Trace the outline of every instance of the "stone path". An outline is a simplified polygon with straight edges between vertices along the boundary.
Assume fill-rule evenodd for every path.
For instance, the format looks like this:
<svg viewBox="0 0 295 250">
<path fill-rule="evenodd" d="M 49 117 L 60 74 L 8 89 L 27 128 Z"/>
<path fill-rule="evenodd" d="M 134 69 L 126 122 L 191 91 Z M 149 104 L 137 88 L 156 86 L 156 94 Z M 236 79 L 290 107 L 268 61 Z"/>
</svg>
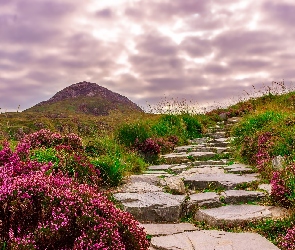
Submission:
<svg viewBox="0 0 295 250">
<path fill-rule="evenodd" d="M 150 166 L 147 172 L 140 175 L 131 176 L 126 184 L 118 188 L 113 197 L 121 202 L 125 210 L 133 214 L 135 218 L 141 222 L 147 233 L 152 237 L 150 250 L 156 249 L 167 250 L 193 250 L 197 249 L 212 250 L 223 250 L 227 249 L 236 250 L 252 250 L 257 249 L 274 250 L 278 248 L 260 235 L 253 233 L 232 233 L 214 230 L 201 230 L 188 223 L 180 223 L 180 219 L 189 215 L 196 221 L 204 221 L 210 226 L 229 225 L 238 225 L 249 221 L 272 217 L 273 218 L 284 216 L 287 211 L 281 208 L 254 204 L 265 197 L 270 190 L 269 186 L 264 184 L 259 186 L 260 190 L 254 191 L 239 190 L 239 187 L 259 179 L 250 166 L 238 163 L 228 165 L 226 159 L 212 160 L 215 155 L 230 151 L 229 142 L 231 138 L 227 137 L 227 129 L 239 119 L 228 119 L 227 124 L 222 123 L 211 129 L 206 138 L 200 138 L 190 141 L 191 145 L 177 147 L 174 152 L 161 156 L 167 161 L 165 165 Z"/>
</svg>

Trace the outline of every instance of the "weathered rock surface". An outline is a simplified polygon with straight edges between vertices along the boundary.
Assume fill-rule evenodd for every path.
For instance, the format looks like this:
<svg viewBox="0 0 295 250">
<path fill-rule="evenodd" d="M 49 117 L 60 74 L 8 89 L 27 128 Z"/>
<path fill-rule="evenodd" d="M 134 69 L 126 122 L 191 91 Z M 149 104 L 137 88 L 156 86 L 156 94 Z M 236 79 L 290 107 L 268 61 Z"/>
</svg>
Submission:
<svg viewBox="0 0 295 250">
<path fill-rule="evenodd" d="M 130 193 L 139 193 L 156 192 L 161 192 L 162 190 L 163 189 L 155 185 L 147 183 L 148 182 L 138 181 L 140 182 L 129 183 L 125 185 L 118 189 L 119 192 Z"/>
<path fill-rule="evenodd" d="M 233 225 L 237 224 L 265 218 L 271 218 L 271 217 L 275 218 L 280 217 L 285 215 L 287 211 L 282 208 L 277 208 L 269 206 L 249 205 L 227 205 L 229 206 L 218 207 L 220 208 L 202 209 L 198 210 L 195 215 L 195 219 L 199 221 L 206 221 L 210 225 L 214 226 L 221 225 Z"/>
<path fill-rule="evenodd" d="M 225 171 L 226 169 L 228 173 L 242 174 L 249 173 L 254 173 L 253 167 L 252 169 L 250 166 L 243 164 L 237 163 L 235 164 L 234 164 L 224 167 Z"/>
<path fill-rule="evenodd" d="M 258 187 L 259 189 L 264 190 L 269 194 L 271 194 L 271 188 L 272 190 L 271 185 L 272 184 L 260 184 Z"/>
<path fill-rule="evenodd" d="M 182 178 L 181 178 L 177 176 L 171 176 L 173 177 L 168 177 L 161 180 L 160 183 L 163 186 L 167 187 L 172 193 L 179 194 L 185 194 L 186 190 L 185 191 L 185 186 L 183 181 Z"/>
<path fill-rule="evenodd" d="M 255 180 L 257 180 L 257 178 L 253 177 L 242 176 L 233 174 L 198 174 L 184 178 L 184 184 L 188 186 L 190 189 L 201 190 L 209 187 L 231 189 L 235 188 L 238 184 L 247 183 L 249 183 Z"/>
<path fill-rule="evenodd" d="M 187 223 L 179 223 L 177 224 L 141 224 L 141 226 L 145 228 L 145 232 L 149 235 L 154 236 L 158 236 L 174 234 L 186 232 L 190 231 L 194 231 L 198 230 L 193 224 Z"/>
<path fill-rule="evenodd" d="M 237 204 L 242 203 L 253 202 L 258 201 L 265 197 L 265 193 L 257 191 L 253 191 L 237 190 L 227 190 L 220 195 L 224 197 L 224 202 L 228 204 Z"/>
<path fill-rule="evenodd" d="M 257 234 L 251 233 L 233 233 L 221 231 L 213 230 L 208 231 L 202 230 L 200 231 L 186 232 L 182 233 L 158 237 L 153 237 L 151 241 L 151 245 L 156 249 L 167 250 L 280 250 L 270 242 L 261 236 Z"/>
<path fill-rule="evenodd" d="M 188 212 L 192 212 L 193 211 L 199 207 L 203 207 L 210 208 L 218 207 L 222 206 L 222 203 L 220 201 L 220 196 L 214 192 L 207 192 L 205 193 L 201 193 L 193 194 L 189 196 L 189 200 L 187 202 L 187 208 Z"/>
<path fill-rule="evenodd" d="M 151 193 L 118 193 L 114 194 L 114 198 L 121 202 L 124 208 L 124 210 L 129 212 L 138 220 L 142 222 L 177 222 L 182 214 L 182 205 L 185 199 L 185 195 L 174 195 L 162 192 L 153 192 Z"/>
</svg>

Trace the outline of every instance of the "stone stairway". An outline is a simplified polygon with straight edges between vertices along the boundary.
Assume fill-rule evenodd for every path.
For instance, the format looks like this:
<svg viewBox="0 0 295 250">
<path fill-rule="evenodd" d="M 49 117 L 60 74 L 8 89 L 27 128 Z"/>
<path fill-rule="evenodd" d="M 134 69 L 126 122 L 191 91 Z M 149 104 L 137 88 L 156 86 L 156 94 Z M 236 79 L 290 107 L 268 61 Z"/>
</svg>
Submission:
<svg viewBox="0 0 295 250">
<path fill-rule="evenodd" d="M 231 118 L 224 124 L 220 124 L 208 131 L 208 137 L 200 138 L 190 141 L 191 145 L 177 147 L 174 152 L 162 156 L 167 164 L 151 166 L 144 174 L 131 176 L 126 184 L 118 188 L 114 196 L 122 205 L 125 210 L 133 214 L 135 218 L 141 222 L 147 233 L 151 238 L 151 249 L 172 250 L 176 249 L 191 250 L 197 249 L 208 250 L 212 249 L 219 250 L 227 249 L 240 250 L 279 249 L 270 242 L 258 234 L 252 233 L 233 233 L 215 230 L 201 230 L 189 223 L 180 223 L 181 218 L 190 216 L 194 221 L 203 221 L 212 226 L 232 226 L 254 220 L 266 218 L 277 218 L 285 215 L 287 211 L 282 208 L 255 204 L 266 196 L 267 192 L 262 189 L 269 190 L 269 187 L 261 186 L 260 190 L 254 191 L 241 190 L 238 188 L 259 180 L 258 176 L 253 172 L 252 167 L 238 163 L 228 165 L 228 159 L 212 160 L 218 154 L 230 152 L 228 132 L 232 124 L 239 119 Z"/>
</svg>

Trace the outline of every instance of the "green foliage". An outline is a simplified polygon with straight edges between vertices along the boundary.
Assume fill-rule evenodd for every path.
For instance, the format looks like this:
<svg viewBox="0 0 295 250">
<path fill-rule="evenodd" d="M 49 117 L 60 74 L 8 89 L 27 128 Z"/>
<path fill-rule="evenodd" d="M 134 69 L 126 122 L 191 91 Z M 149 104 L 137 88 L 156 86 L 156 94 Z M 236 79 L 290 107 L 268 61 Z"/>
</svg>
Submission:
<svg viewBox="0 0 295 250">
<path fill-rule="evenodd" d="M 186 136 L 190 139 L 198 138 L 202 136 L 202 126 L 198 119 L 196 117 L 189 114 L 184 114 L 186 115 L 182 115 L 182 120 L 184 121 L 186 128 Z"/>
<path fill-rule="evenodd" d="M 30 158 L 32 159 L 30 160 L 36 160 L 41 163 L 47 163 L 51 162 L 52 163 L 56 166 L 58 166 L 60 160 L 57 156 L 57 152 L 55 149 L 51 148 L 40 148 L 33 150 L 32 154 Z"/>
<path fill-rule="evenodd" d="M 94 159 L 91 163 L 100 171 L 100 177 L 101 177 L 104 184 L 112 187 L 117 186 L 120 184 L 123 178 L 124 168 L 125 168 L 124 163 L 123 165 L 119 156 L 115 156 L 111 157 L 112 156 L 104 156 L 99 159 L 95 160 Z"/>
<path fill-rule="evenodd" d="M 145 141 L 146 139 L 150 137 L 150 133 L 147 124 L 139 123 L 136 123 L 132 124 L 125 124 L 120 127 L 117 131 L 117 135 L 116 133 L 117 138 L 120 142 L 121 143 L 126 146 L 133 146 L 135 142 L 136 139 L 138 139 L 140 143 L 141 142 Z"/>
</svg>

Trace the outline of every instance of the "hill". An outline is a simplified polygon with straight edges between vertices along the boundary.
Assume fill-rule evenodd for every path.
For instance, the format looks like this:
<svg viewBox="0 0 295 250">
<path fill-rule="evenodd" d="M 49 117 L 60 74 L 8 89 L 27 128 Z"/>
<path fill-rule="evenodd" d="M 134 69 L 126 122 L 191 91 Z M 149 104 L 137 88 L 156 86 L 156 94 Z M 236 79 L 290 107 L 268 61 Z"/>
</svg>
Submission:
<svg viewBox="0 0 295 250">
<path fill-rule="evenodd" d="M 95 83 L 83 81 L 69 86 L 58 92 L 52 97 L 49 100 L 41 102 L 38 104 L 24 111 L 25 112 L 36 112 L 49 113 L 57 117 L 61 116 L 65 114 L 73 113 L 77 114 L 85 114 L 99 116 L 103 116 L 108 115 L 112 111 L 119 111 L 123 113 L 133 111 L 143 112 L 141 108 L 126 97 L 119 94 L 111 91 Z"/>
</svg>

